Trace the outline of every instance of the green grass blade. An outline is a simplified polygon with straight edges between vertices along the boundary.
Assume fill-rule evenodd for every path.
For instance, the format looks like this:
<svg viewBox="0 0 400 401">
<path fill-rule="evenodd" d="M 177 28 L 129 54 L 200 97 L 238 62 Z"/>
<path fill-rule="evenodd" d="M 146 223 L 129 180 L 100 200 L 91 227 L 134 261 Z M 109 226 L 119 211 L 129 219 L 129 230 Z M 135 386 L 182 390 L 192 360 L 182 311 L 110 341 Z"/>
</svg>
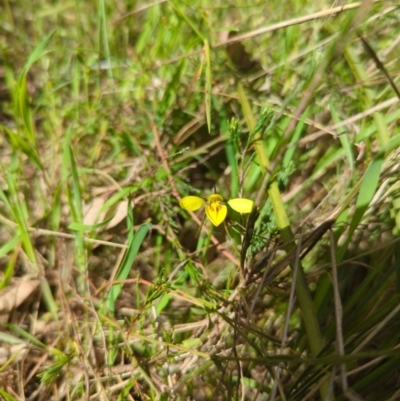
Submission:
<svg viewBox="0 0 400 401">
<path fill-rule="evenodd" d="M 0 248 L 0 258 L 7 254 L 13 250 L 14 251 L 8 262 L 6 267 L 4 271 L 4 275 L 0 279 L 0 291 L 8 285 L 14 275 L 15 266 L 17 258 L 19 251 L 20 236 L 18 235 L 6 244 Z"/>
<path fill-rule="evenodd" d="M 72 147 L 68 145 L 69 161 L 71 170 L 72 184 L 72 206 L 71 210 L 73 217 L 76 222 L 82 222 L 83 218 L 82 203 L 82 198 L 79 180 L 78 172 L 73 153 Z"/>
<path fill-rule="evenodd" d="M 204 42 L 205 57 L 206 63 L 206 71 L 205 94 L 205 98 L 206 116 L 208 131 L 211 132 L 211 95 L 212 85 L 211 64 L 210 47 L 209 43 L 206 39 Z"/>
<path fill-rule="evenodd" d="M 45 50 L 48 45 L 52 39 L 57 29 L 58 28 L 56 28 L 41 41 L 36 47 L 31 54 L 28 59 L 21 72 L 21 76 L 26 76 L 26 75 L 31 68 L 33 64 L 37 61 L 46 53 Z"/>
<path fill-rule="evenodd" d="M 140 226 L 137 232 L 132 237 L 129 241 L 127 251 L 125 256 L 123 260 L 119 271 L 116 277 L 116 280 L 126 280 L 132 268 L 133 263 L 136 257 L 140 247 L 145 237 L 152 226 L 151 224 L 147 223 Z M 119 295 L 122 289 L 123 284 L 115 284 L 111 286 L 111 287 L 106 299 L 105 303 L 108 309 L 113 313 L 115 312 L 115 302 Z"/>
<path fill-rule="evenodd" d="M 9 214 L 13 217 L 18 226 L 20 236 L 24 251 L 25 251 L 29 259 L 37 269 L 35 250 L 30 237 L 28 222 L 29 222 L 28 207 L 19 195 L 18 189 L 19 187 L 19 178 L 17 174 L 17 160 L 13 158 L 10 169 L 4 178 L 8 188 L 7 196 L 4 191 L 0 189 L 0 198 L 9 210 Z"/>
<path fill-rule="evenodd" d="M 34 49 L 23 68 L 18 78 L 15 91 L 16 95 L 15 99 L 16 101 L 16 113 L 23 123 L 25 129 L 24 130 L 27 139 L 31 146 L 36 150 L 36 137 L 32 120 L 31 111 L 29 99 L 26 87 L 26 80 L 28 72 L 34 63 L 45 54 L 45 50 L 52 38 L 56 30 L 54 30 L 40 42 L 38 46 Z"/>
<path fill-rule="evenodd" d="M 307 333 L 309 345 L 312 353 L 315 357 L 320 353 L 323 348 L 323 341 L 310 291 L 308 287 L 303 268 L 299 262 L 296 284 L 296 291 L 303 317 Z M 276 179 L 269 184 L 268 193 L 284 245 L 286 252 L 291 251 L 295 245 L 294 238 Z M 254 144 L 258 160 L 264 175 L 269 168 L 270 164 L 268 156 L 261 138 L 261 133 L 254 134 Z M 238 89 L 239 98 L 250 132 L 254 131 L 256 124 L 252 111 L 243 87 L 239 84 Z M 328 389 L 327 385 L 322 385 L 321 396 L 326 397 L 328 393 Z"/>
<path fill-rule="evenodd" d="M 107 74 L 110 79 L 113 79 L 113 71 L 111 61 L 110 53 L 110 49 L 108 41 L 107 24 L 107 18 L 104 0 L 98 0 L 99 16 L 99 23 L 98 21 L 99 29 L 99 54 L 103 54 L 101 46 L 104 51 L 104 56 L 107 66 Z"/>
<path fill-rule="evenodd" d="M 43 300 L 46 306 L 48 311 L 52 314 L 54 321 L 58 321 L 58 307 L 53 296 L 52 290 L 51 289 L 49 283 L 46 278 L 41 277 L 40 282 L 40 284 L 43 296 Z"/>
<path fill-rule="evenodd" d="M 288 168 L 290 163 L 292 160 L 295 154 L 297 149 L 296 145 L 300 138 L 304 128 L 306 119 L 307 119 L 309 112 L 309 108 L 307 108 L 302 115 L 297 125 L 294 133 L 290 141 L 290 143 L 288 149 L 285 153 L 283 157 L 282 164 L 283 168 Z"/>
<path fill-rule="evenodd" d="M 10 129 L 4 125 L 0 124 L 0 128 L 4 130 L 4 131 L 8 136 L 12 145 L 13 149 L 17 152 L 23 152 L 35 165 L 41 169 L 44 169 L 42 164 L 39 156 L 35 148 L 31 143 L 32 142 L 27 141 L 21 136 L 15 133 Z"/>
<path fill-rule="evenodd" d="M 164 120 L 166 113 L 174 104 L 178 90 L 181 84 L 181 79 L 184 74 L 187 67 L 187 60 L 182 60 L 174 71 L 171 79 L 168 83 L 165 90 L 161 101 L 158 106 L 158 118 L 160 123 Z"/>
<path fill-rule="evenodd" d="M 354 166 L 354 156 L 347 132 L 346 132 L 344 128 L 339 128 L 338 131 L 339 135 L 339 139 L 340 141 L 347 158 L 349 166 L 353 172 Z M 338 114 L 336 110 L 333 102 L 331 98 L 329 105 L 333 120 L 336 124 L 340 122 Z"/>
<path fill-rule="evenodd" d="M 228 140 L 226 143 L 225 150 L 229 166 L 230 166 L 231 170 L 231 178 L 230 193 L 230 197 L 233 198 L 237 196 L 239 189 L 239 182 L 238 169 L 236 155 L 237 154 L 232 143 L 232 140 Z"/>
<path fill-rule="evenodd" d="M 186 13 L 179 8 L 180 6 L 179 2 L 169 2 L 169 4 L 173 9 L 176 13 L 179 16 L 187 23 L 202 42 L 205 42 L 206 40 L 205 38 L 198 27 L 196 26 L 196 22 L 192 21 L 193 20 L 189 18 Z"/>
<path fill-rule="evenodd" d="M 73 220 L 78 223 L 82 223 L 83 220 L 82 201 L 78 171 L 75 160 L 72 148 L 70 144 L 71 138 L 71 131 L 69 131 L 67 135 L 67 139 L 64 146 L 64 156 L 63 163 L 64 175 L 66 178 L 66 190 L 68 202 Z M 86 262 L 86 256 L 84 240 L 82 231 L 75 231 L 75 255 L 77 267 L 81 273 L 85 273 L 87 267 Z M 84 281 L 84 274 L 78 280 L 78 284 L 79 290 L 82 294 L 86 293 L 86 285 Z M 73 183 L 69 183 L 70 179 Z"/>
<path fill-rule="evenodd" d="M 6 401 L 15 401 L 17 400 L 8 393 L 5 390 L 1 389 L 0 390 L 0 394 L 4 399 Z"/>
<path fill-rule="evenodd" d="M 0 247 L 0 258 L 4 257 L 6 255 L 10 252 L 16 249 L 21 240 L 20 236 L 17 233 L 12 239 L 5 244 Z"/>
<path fill-rule="evenodd" d="M 22 338 L 30 342 L 37 347 L 41 349 L 49 349 L 46 344 L 38 340 L 35 336 L 23 329 L 13 324 L 6 323 L 8 324 L 4 325 L 9 329 L 17 334 Z M 11 336 L 10 339 L 12 339 Z"/>
<path fill-rule="evenodd" d="M 351 240 L 352 235 L 362 219 L 372 200 L 377 188 L 382 166 L 385 160 L 380 156 L 373 160 L 364 175 L 362 179 L 359 194 L 357 199 L 355 212 L 351 220 L 346 242 L 339 248 L 337 255 L 338 261 L 341 261 Z"/>
</svg>

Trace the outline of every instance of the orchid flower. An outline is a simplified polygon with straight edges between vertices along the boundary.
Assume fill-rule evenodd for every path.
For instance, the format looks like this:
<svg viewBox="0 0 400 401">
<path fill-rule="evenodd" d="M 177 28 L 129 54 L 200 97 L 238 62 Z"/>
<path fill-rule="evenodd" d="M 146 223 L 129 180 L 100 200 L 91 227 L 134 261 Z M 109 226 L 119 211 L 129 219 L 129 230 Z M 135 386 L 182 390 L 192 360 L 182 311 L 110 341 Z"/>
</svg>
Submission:
<svg viewBox="0 0 400 401">
<path fill-rule="evenodd" d="M 205 203 L 205 213 L 213 225 L 218 226 L 225 220 L 228 210 L 226 204 L 227 204 L 234 210 L 240 213 L 246 214 L 251 213 L 254 205 L 254 201 L 244 198 L 237 198 L 231 199 L 224 203 L 223 197 L 218 194 L 212 194 L 205 200 L 196 196 L 187 196 L 182 198 L 179 203 L 182 208 L 188 211 L 195 211 L 201 208 Z"/>
</svg>

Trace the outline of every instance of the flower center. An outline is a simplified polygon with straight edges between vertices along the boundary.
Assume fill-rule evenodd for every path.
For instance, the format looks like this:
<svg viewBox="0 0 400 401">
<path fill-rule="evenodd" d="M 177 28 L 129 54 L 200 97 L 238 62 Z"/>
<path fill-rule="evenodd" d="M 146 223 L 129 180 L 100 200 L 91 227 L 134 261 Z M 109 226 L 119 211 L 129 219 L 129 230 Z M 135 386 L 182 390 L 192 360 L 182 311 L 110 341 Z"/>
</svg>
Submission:
<svg viewBox="0 0 400 401">
<path fill-rule="evenodd" d="M 216 201 L 212 202 L 209 206 L 210 210 L 218 212 L 220 209 L 221 211 L 222 206 L 219 201 Z"/>
</svg>

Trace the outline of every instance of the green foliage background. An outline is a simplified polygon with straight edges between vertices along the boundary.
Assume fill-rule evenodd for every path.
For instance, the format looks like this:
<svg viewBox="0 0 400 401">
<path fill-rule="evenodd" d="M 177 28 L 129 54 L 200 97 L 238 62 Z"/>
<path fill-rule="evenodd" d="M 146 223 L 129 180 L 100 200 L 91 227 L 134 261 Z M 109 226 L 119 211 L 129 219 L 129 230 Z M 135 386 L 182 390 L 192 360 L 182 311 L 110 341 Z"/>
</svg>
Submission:
<svg viewBox="0 0 400 401">
<path fill-rule="evenodd" d="M 399 110 L 399 6 L 395 0 L 330 3 L 302 1 L 115 1 L 3 1 L 0 7 L 0 396 L 7 400 L 356 400 L 395 400 L 400 397 L 398 368 L 400 351 L 399 302 L 400 279 Z M 225 224 L 216 228 L 203 219 L 204 212 L 188 213 L 179 207 L 179 198 L 191 194 L 205 198 L 215 191 L 225 198 L 245 197 L 255 200 L 256 208 L 249 217 L 230 210 Z"/>
</svg>

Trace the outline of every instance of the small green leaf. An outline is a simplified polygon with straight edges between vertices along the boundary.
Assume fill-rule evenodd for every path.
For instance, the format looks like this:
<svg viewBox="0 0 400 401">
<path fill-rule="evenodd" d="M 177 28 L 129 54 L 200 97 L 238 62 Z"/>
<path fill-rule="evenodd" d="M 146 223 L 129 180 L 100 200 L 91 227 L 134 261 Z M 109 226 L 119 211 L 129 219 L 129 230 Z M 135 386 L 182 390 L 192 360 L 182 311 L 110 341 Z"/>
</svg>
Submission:
<svg viewBox="0 0 400 401">
<path fill-rule="evenodd" d="M 57 356 L 57 358 L 56 362 L 55 362 L 49 366 L 47 366 L 43 372 L 37 375 L 41 380 L 42 385 L 43 384 L 50 384 L 54 382 L 64 366 L 69 363 L 72 358 L 72 355 L 60 354 L 62 355 Z"/>
<path fill-rule="evenodd" d="M 157 304 L 156 310 L 157 316 L 161 314 L 163 310 L 167 307 L 169 303 L 172 298 L 172 296 L 168 294 L 164 293 L 160 298 Z"/>
</svg>

